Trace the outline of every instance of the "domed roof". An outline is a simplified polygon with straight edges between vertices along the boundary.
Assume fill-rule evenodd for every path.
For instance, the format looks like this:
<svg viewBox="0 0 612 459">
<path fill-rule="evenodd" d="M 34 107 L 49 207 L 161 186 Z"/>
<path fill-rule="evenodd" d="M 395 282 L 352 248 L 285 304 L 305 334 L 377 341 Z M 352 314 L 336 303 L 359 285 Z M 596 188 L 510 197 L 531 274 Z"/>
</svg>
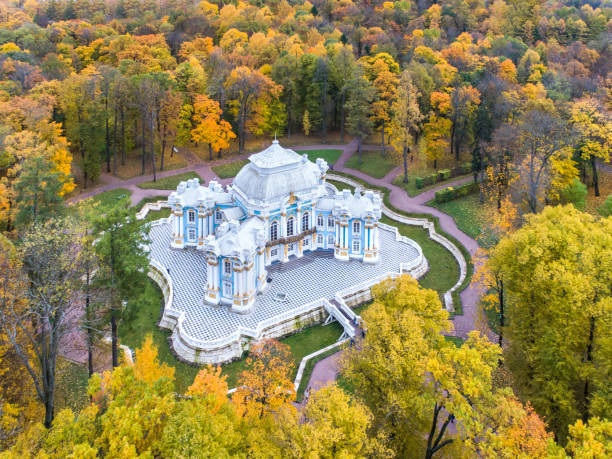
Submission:
<svg viewBox="0 0 612 459">
<path fill-rule="evenodd" d="M 302 156 L 292 150 L 283 148 L 276 139 L 268 148 L 259 153 L 249 156 L 250 162 L 242 168 L 233 181 L 233 186 L 237 189 L 250 201 L 256 200 L 267 202 L 290 195 L 290 193 L 306 192 L 318 186 L 322 172 L 321 167 L 308 160 L 307 154 Z"/>
</svg>

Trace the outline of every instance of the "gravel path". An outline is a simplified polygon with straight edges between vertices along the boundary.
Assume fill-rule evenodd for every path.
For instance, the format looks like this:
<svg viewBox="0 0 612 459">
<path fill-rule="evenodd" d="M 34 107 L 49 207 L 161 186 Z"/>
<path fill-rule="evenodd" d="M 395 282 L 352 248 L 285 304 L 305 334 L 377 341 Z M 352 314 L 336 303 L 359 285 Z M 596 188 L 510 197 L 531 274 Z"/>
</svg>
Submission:
<svg viewBox="0 0 612 459">
<path fill-rule="evenodd" d="M 479 247 L 477 242 L 458 228 L 453 218 L 437 209 L 424 205 L 434 197 L 437 190 L 450 186 L 455 186 L 470 181 L 470 177 L 460 179 L 426 191 L 414 197 L 410 197 L 404 190 L 392 183 L 396 176 L 402 172 L 401 167 L 395 168 L 381 179 L 376 179 L 356 170 L 345 167 L 345 163 L 357 151 L 357 142 L 354 140 L 346 144 L 335 145 L 325 144 L 292 147 L 295 151 L 314 149 L 339 149 L 344 150 L 330 172 L 337 171 L 348 173 L 376 186 L 384 187 L 390 190 L 390 202 L 396 208 L 408 212 L 428 214 L 438 218 L 442 229 L 456 239 L 473 255 Z M 105 185 L 82 193 L 69 201 L 74 202 L 117 188 L 128 188 L 132 193 L 132 206 L 147 197 L 167 195 L 174 190 L 155 190 L 138 188 L 137 184 L 153 180 L 152 175 L 139 176 L 126 180 L 103 174 L 101 178 Z M 480 293 L 477 287 L 470 285 L 460 293 L 464 314 L 454 316 L 455 335 L 465 338 L 468 332 L 476 328 L 476 308 Z M 194 155 L 185 155 L 191 164 L 179 169 L 160 172 L 156 175 L 159 179 L 191 171 L 198 173 L 205 183 L 217 178 L 211 167 L 216 165 L 235 161 L 249 157 L 249 153 L 209 162 L 202 162 Z M 315 366 L 309 382 L 312 389 L 317 389 L 337 379 L 337 353 L 318 362 Z M 380 146 L 362 146 L 363 149 L 372 150 Z M 217 180 L 223 184 L 231 183 L 232 179 Z"/>
</svg>

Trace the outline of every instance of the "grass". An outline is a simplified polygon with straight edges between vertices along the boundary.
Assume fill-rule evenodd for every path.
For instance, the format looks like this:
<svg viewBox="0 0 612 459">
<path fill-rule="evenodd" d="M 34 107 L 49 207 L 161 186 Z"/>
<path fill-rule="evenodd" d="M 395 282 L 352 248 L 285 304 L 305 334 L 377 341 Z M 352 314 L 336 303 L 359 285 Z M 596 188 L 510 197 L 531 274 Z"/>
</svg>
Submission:
<svg viewBox="0 0 612 459">
<path fill-rule="evenodd" d="M 397 165 L 390 153 L 383 157 L 381 151 L 362 151 L 362 161 L 359 163 L 359 156 L 357 152 L 345 163 L 345 167 L 360 171 L 375 178 L 381 178 L 388 174 Z"/>
<path fill-rule="evenodd" d="M 134 206 L 138 211 L 142 209 L 143 206 L 148 203 L 154 203 L 161 200 L 162 201 L 166 201 L 168 197 L 164 195 L 160 195 L 158 196 L 148 197 L 143 199 L 140 201 Z"/>
<path fill-rule="evenodd" d="M 119 335 L 122 343 L 134 349 L 139 347 L 147 334 L 151 335 L 159 351 L 159 360 L 175 368 L 176 390 L 182 394 L 192 383 L 200 368 L 183 362 L 176 359 L 172 353 L 168 341 L 171 331 L 157 327 L 163 302 L 163 296 L 156 285 L 151 280 L 147 285 L 145 293 L 140 301 L 131 303 L 128 310 L 128 317 L 121 324 L 119 328 Z M 308 328 L 280 340 L 289 346 L 294 360 L 296 373 L 300 362 L 304 356 L 334 343 L 340 337 L 342 330 L 339 324 L 333 323 L 325 326 L 318 325 Z M 222 366 L 223 374 L 227 375 L 229 388 L 235 387 L 241 371 L 246 368 L 246 359 L 244 355 L 243 358 Z"/>
<path fill-rule="evenodd" d="M 127 160 L 125 165 L 118 165 L 117 176 L 122 179 L 128 179 L 142 175 L 142 158 L 140 149 L 135 149 L 127 155 Z M 168 147 L 164 157 L 164 171 L 178 169 L 187 166 L 187 162 L 183 156 L 179 154 L 170 155 L 170 151 Z M 152 174 L 152 164 L 150 156 L 147 155 L 147 159 L 145 165 L 145 174 Z M 156 167 L 158 172 L 160 172 L 161 158 L 161 154 L 158 148 L 156 148 Z"/>
<path fill-rule="evenodd" d="M 127 189 L 123 188 L 119 188 L 103 192 L 98 194 L 92 198 L 93 202 L 105 207 L 113 205 L 119 200 L 132 195 L 131 191 Z"/>
<path fill-rule="evenodd" d="M 343 189 L 347 189 L 351 190 L 351 193 L 354 193 L 354 187 L 345 183 L 333 180 L 326 180 L 326 182 L 331 184 L 335 186 L 338 190 L 338 191 L 342 191 Z"/>
<path fill-rule="evenodd" d="M 57 362 L 56 385 L 55 401 L 56 413 L 65 408 L 70 408 L 73 412 L 77 413 L 90 402 L 87 395 L 88 375 L 87 367 L 60 357 Z"/>
<path fill-rule="evenodd" d="M 435 200 L 430 201 L 427 205 L 434 207 L 453 217 L 459 229 L 471 237 L 479 241 L 480 245 L 488 247 L 495 243 L 487 230 L 488 215 L 491 208 L 491 203 L 480 204 L 479 193 L 474 193 L 445 203 L 436 203 Z"/>
<path fill-rule="evenodd" d="M 308 156 L 310 161 L 315 162 L 317 158 L 321 158 L 325 160 L 329 164 L 334 164 L 338 159 L 342 153 L 342 150 L 336 149 L 314 149 L 312 150 L 301 150 L 297 152 L 301 154 L 305 152 Z"/>
<path fill-rule="evenodd" d="M 144 220 L 146 223 L 150 222 L 164 218 L 166 218 L 170 216 L 171 210 L 170 208 L 163 208 L 159 211 L 149 211 L 146 218 Z"/>
<path fill-rule="evenodd" d="M 443 295 L 447 291 L 456 283 L 459 276 L 459 268 L 457 263 L 452 254 L 441 245 L 430 239 L 426 230 L 418 226 L 406 225 L 395 221 L 384 215 L 380 221 L 387 224 L 397 227 L 401 234 L 413 240 L 421 246 L 422 250 L 430 265 L 430 269 L 419 281 L 420 285 L 425 288 L 435 290 L 440 296 L 442 301 Z"/>
<path fill-rule="evenodd" d="M 245 159 L 217 165 L 211 168 L 220 179 L 231 178 L 237 175 L 237 174 L 249 161 Z"/>
<path fill-rule="evenodd" d="M 164 178 L 161 178 L 156 181 L 149 181 L 138 184 L 138 187 L 142 189 L 150 189 L 169 190 L 173 190 L 177 188 L 180 182 L 188 180 L 194 178 L 198 178 L 202 182 L 201 177 L 196 173 L 191 171 Z"/>
<path fill-rule="evenodd" d="M 401 173 L 394 179 L 393 184 L 405 190 L 410 197 L 414 197 L 424 192 L 434 188 L 439 187 L 444 185 L 470 176 L 471 174 L 464 175 L 455 177 L 447 180 L 435 183 L 435 184 L 426 186 L 418 190 L 416 187 L 415 175 L 408 174 L 408 182 L 406 183 L 403 182 L 404 175 Z"/>
</svg>

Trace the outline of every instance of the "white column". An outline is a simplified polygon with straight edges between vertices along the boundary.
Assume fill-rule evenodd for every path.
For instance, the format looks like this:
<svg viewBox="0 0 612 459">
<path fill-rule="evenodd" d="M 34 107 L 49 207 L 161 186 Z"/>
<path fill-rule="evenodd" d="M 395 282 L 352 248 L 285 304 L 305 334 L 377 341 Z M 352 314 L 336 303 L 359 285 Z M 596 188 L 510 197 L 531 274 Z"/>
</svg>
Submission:
<svg viewBox="0 0 612 459">
<path fill-rule="evenodd" d="M 299 234 L 302 232 L 302 228 L 301 215 L 302 213 L 300 208 L 298 206 L 296 209 L 296 217 L 295 234 Z"/>
</svg>

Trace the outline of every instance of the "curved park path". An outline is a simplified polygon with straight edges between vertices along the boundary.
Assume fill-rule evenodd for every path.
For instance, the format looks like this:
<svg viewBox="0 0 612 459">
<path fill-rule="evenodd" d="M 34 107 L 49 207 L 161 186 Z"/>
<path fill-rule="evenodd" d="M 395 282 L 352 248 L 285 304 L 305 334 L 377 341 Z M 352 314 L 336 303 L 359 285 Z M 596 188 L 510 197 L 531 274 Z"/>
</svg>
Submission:
<svg viewBox="0 0 612 459">
<path fill-rule="evenodd" d="M 374 185 L 387 188 L 390 192 L 390 201 L 393 206 L 406 212 L 428 214 L 438 218 L 442 230 L 452 236 L 462 244 L 473 257 L 479 246 L 477 242 L 458 228 L 453 218 L 437 209 L 425 204 L 433 199 L 436 191 L 449 186 L 454 186 L 470 181 L 470 177 L 457 180 L 426 191 L 414 197 L 410 197 L 403 189 L 393 184 L 393 180 L 403 171 L 400 167 L 395 168 L 382 178 L 378 179 L 345 166 L 346 162 L 357 150 L 357 141 L 346 144 L 335 145 L 325 144 L 290 147 L 295 150 L 330 149 L 338 149 L 343 151 L 330 173 L 337 171 L 348 173 Z M 173 190 L 142 189 L 137 186 L 154 178 L 151 174 L 124 180 L 103 173 L 101 178 L 105 185 L 83 192 L 70 200 L 76 201 L 118 188 L 126 188 L 132 192 L 131 199 L 133 205 L 148 197 L 169 195 Z M 156 173 L 158 179 L 192 171 L 197 173 L 206 184 L 214 178 L 223 184 L 230 183 L 232 179 L 218 179 L 211 167 L 247 158 L 250 153 L 208 162 L 204 162 L 187 150 L 182 154 L 188 161 L 188 166 Z M 466 338 L 469 331 L 476 329 L 476 308 L 480 293 L 478 288 L 470 284 L 460 295 L 464 314 L 455 316 L 453 320 L 456 336 Z M 336 379 L 338 372 L 337 353 L 319 361 L 315 366 L 309 384 L 314 391 Z M 365 150 L 374 150 L 380 148 L 376 146 L 361 146 Z"/>
</svg>

